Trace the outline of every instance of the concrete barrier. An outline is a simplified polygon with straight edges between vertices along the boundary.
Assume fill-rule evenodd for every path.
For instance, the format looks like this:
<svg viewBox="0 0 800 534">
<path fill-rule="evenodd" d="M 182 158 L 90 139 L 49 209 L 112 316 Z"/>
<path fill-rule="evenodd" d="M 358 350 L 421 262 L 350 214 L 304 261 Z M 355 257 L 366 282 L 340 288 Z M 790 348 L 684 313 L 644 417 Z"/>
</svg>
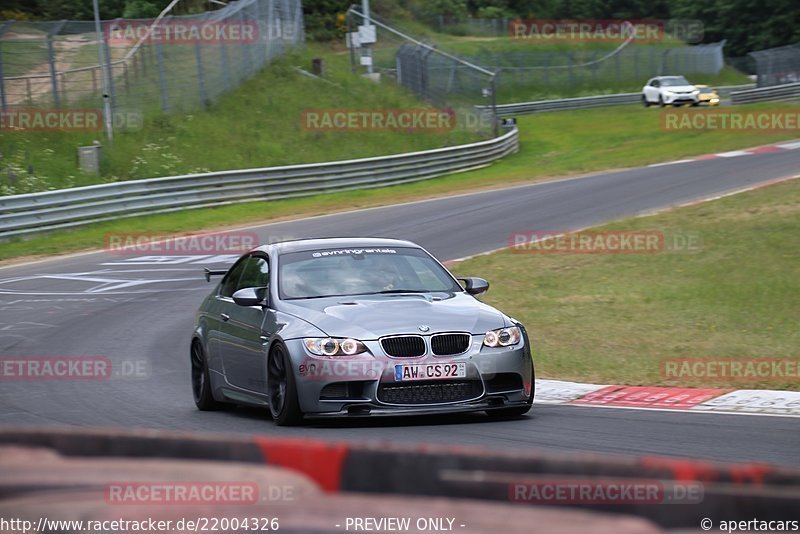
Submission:
<svg viewBox="0 0 800 534">
<path fill-rule="evenodd" d="M 704 516 L 732 520 L 750 520 L 755 517 L 778 519 L 794 518 L 800 502 L 800 470 L 757 464 L 730 464 L 656 457 L 624 457 L 587 453 L 557 454 L 533 450 L 501 451 L 472 447 L 431 445 L 417 446 L 376 443 L 349 444 L 314 440 L 147 431 L 116 431 L 81 429 L 38 430 L 25 428 L 0 430 L 0 443 L 47 447 L 69 456 L 113 456 L 117 457 L 202 459 L 265 464 L 304 474 L 327 492 L 353 492 L 445 497 L 512 503 L 521 508 L 520 504 L 555 504 L 636 515 L 670 528 L 696 527 Z M 702 490 L 701 500 L 618 500 L 609 502 L 577 499 L 556 502 L 519 498 L 513 492 L 520 485 L 534 485 L 553 481 L 601 487 L 613 483 L 631 482 L 643 486 L 658 485 L 667 497 L 675 487 L 693 483 Z"/>
</svg>

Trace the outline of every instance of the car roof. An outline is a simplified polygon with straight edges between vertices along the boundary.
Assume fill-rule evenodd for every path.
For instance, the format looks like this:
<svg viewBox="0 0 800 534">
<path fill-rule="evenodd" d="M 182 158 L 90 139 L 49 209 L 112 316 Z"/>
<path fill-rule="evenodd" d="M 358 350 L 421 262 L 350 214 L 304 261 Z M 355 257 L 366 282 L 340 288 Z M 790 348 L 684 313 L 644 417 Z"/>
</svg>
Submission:
<svg viewBox="0 0 800 534">
<path fill-rule="evenodd" d="M 396 247 L 407 247 L 422 248 L 410 241 L 386 238 L 364 238 L 342 237 L 332 237 L 330 238 L 312 238 L 288 240 L 261 246 L 255 249 L 269 253 L 276 253 L 280 254 L 313 250 L 322 250 L 340 248 L 350 248 L 354 247 L 363 248 Z"/>
</svg>

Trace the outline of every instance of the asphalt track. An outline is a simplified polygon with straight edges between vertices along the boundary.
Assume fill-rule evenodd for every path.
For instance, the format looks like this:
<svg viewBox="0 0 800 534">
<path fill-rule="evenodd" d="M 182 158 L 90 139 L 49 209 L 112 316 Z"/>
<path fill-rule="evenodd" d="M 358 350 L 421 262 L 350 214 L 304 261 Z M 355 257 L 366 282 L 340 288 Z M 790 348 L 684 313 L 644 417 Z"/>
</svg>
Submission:
<svg viewBox="0 0 800 534">
<path fill-rule="evenodd" d="M 116 370 L 129 370 L 137 362 L 145 362 L 135 377 L 116 376 L 106 381 L 0 381 L 0 425 L 69 425 L 196 430 L 227 433 L 254 433 L 347 440 L 382 440 L 465 444 L 495 447 L 684 456 L 730 461 L 753 461 L 800 466 L 800 419 L 795 418 L 613 409 L 570 406 L 537 406 L 529 417 L 492 423 L 481 414 L 426 418 L 410 418 L 316 423 L 304 428 L 276 428 L 264 411 L 240 408 L 228 412 L 200 413 L 193 406 L 189 385 L 188 342 L 197 306 L 210 287 L 202 278 L 201 266 L 223 267 L 231 258 L 146 258 L 93 253 L 0 268 L 0 356 L 108 356 Z M 386 236 L 415 240 L 444 261 L 503 247 L 514 230 L 570 230 L 713 196 L 800 173 L 800 149 L 775 152 L 613 172 L 573 179 L 267 225 L 254 229 L 263 241 L 288 236 Z"/>
</svg>

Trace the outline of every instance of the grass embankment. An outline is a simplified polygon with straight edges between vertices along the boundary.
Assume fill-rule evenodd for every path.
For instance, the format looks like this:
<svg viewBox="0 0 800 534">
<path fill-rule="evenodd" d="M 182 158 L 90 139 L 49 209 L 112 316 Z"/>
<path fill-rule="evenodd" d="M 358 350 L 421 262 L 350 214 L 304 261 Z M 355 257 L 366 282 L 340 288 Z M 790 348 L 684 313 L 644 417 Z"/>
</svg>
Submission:
<svg viewBox="0 0 800 534">
<path fill-rule="evenodd" d="M 373 156 L 441 147 L 475 140 L 475 133 L 458 128 L 452 131 L 350 131 L 346 134 L 305 129 L 301 124 L 301 112 L 310 109 L 384 109 L 425 107 L 415 97 L 393 83 L 377 84 L 350 74 L 346 57 L 333 57 L 329 64 L 329 78 L 335 85 L 304 77 L 292 69 L 296 65 L 309 66 L 315 50 L 294 54 L 268 67 L 230 93 L 223 96 L 208 109 L 182 115 L 162 115 L 155 110 L 145 110 L 144 127 L 137 131 L 118 133 L 109 147 L 102 132 L 25 132 L 4 130 L 0 135 L 0 195 L 16 194 L 114 181 L 233 169 L 261 167 Z M 91 144 L 95 139 L 104 143 L 101 177 L 84 174 L 78 169 L 76 147 Z M 153 103 L 157 108 L 158 98 L 154 97 Z"/>
<path fill-rule="evenodd" d="M 598 383 L 638 385 L 671 385 L 800 390 L 798 379 L 776 377 L 732 381 L 695 377 L 678 379 L 663 367 L 665 360 L 683 359 L 712 360 L 767 358 L 800 360 L 798 320 L 800 310 L 800 178 L 782 184 L 656 215 L 616 222 L 597 230 L 656 230 L 673 237 L 692 233 L 700 237 L 703 245 L 693 253 L 666 252 L 646 255 L 551 254 L 504 251 L 467 260 L 454 266 L 453 270 L 462 275 L 484 276 L 495 283 L 484 301 L 496 305 L 528 326 L 533 341 L 538 377 Z"/>
<path fill-rule="evenodd" d="M 203 229 L 269 222 L 280 218 L 304 216 L 451 194 L 466 191 L 541 180 L 547 178 L 616 168 L 636 166 L 696 155 L 747 147 L 793 137 L 792 133 L 776 133 L 717 131 L 670 132 L 662 130 L 660 111 L 656 108 L 645 109 L 638 106 L 630 106 L 523 116 L 519 120 L 521 151 L 488 168 L 406 185 L 372 190 L 337 193 L 306 198 L 268 202 L 259 202 L 126 219 L 111 223 L 100 223 L 70 232 L 57 232 L 23 241 L 13 241 L 0 244 L 0 259 L 102 247 L 104 233 L 129 231 L 133 228 L 143 232 L 185 232 Z M 349 134 L 338 134 L 339 143 L 350 144 Z M 416 135 L 409 135 L 411 144 Z"/>
</svg>

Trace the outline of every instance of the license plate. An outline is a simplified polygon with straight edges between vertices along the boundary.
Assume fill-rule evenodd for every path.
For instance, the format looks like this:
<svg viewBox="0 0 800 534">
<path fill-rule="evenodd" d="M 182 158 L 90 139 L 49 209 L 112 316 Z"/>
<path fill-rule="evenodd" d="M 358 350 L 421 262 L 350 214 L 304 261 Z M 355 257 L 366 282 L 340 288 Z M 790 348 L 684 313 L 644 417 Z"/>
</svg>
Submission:
<svg viewBox="0 0 800 534">
<path fill-rule="evenodd" d="M 395 381 L 432 380 L 438 379 L 461 378 L 466 377 L 466 362 L 456 362 L 452 363 L 442 363 L 426 364 L 404 365 L 399 364 L 395 366 Z"/>
</svg>

